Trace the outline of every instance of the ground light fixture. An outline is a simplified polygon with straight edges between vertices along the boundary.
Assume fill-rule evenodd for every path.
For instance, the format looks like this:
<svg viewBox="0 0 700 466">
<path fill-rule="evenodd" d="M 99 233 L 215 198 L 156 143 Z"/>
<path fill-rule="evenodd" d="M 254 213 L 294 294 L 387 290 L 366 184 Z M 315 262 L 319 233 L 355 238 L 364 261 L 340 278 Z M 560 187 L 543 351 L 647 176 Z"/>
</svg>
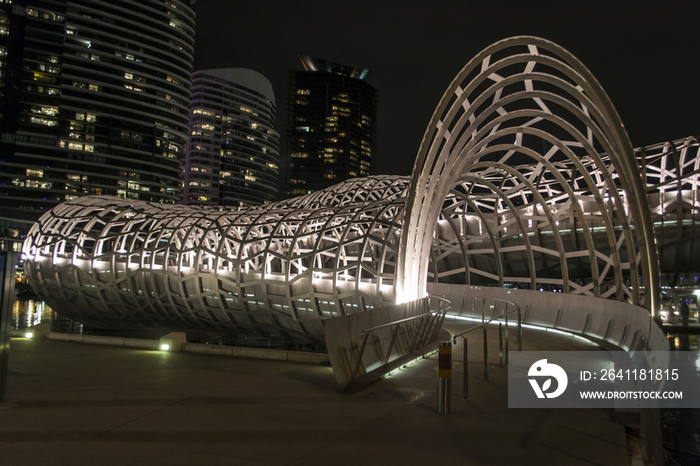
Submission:
<svg viewBox="0 0 700 466">
<path fill-rule="evenodd" d="M 163 351 L 169 351 L 170 349 L 170 345 L 168 344 L 161 344 L 160 346 L 160 350 Z"/>
<path fill-rule="evenodd" d="M 24 336 L 25 336 L 26 339 L 31 339 L 35 336 L 34 335 L 32 332 L 26 332 Z"/>
</svg>

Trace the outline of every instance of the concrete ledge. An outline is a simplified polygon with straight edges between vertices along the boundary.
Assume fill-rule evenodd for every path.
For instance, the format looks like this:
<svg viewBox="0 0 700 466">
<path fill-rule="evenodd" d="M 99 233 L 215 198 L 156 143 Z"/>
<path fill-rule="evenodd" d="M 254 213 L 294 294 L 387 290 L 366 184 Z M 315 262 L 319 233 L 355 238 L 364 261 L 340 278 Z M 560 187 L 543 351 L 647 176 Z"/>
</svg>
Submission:
<svg viewBox="0 0 700 466">
<path fill-rule="evenodd" d="M 240 357 L 275 360 L 299 362 L 306 363 L 319 364 L 324 363 L 329 361 L 327 354 L 309 353 L 266 349 L 260 348 L 238 347 L 190 343 L 186 343 L 182 349 L 183 351 L 204 354 L 210 354 Z"/>
<path fill-rule="evenodd" d="M 10 331 L 11 337 L 27 338 L 26 334 L 31 334 L 30 338 L 40 339 L 41 338 L 47 338 L 50 331 L 50 324 L 46 322 L 43 322 L 36 325 L 20 330 L 15 329 Z"/>
<path fill-rule="evenodd" d="M 70 341 L 79 342 L 83 343 L 83 335 L 77 334 L 69 334 L 53 332 L 49 332 L 46 336 L 47 339 L 53 340 Z"/>
<path fill-rule="evenodd" d="M 317 353 L 313 353 L 297 352 L 289 351 L 287 359 L 290 361 L 307 363 L 318 364 L 327 363 L 329 362 L 329 358 L 328 354 Z"/>
<path fill-rule="evenodd" d="M 159 341 L 157 340 L 140 339 L 134 338 L 123 338 L 124 343 L 123 346 L 128 347 L 140 348 L 152 350 L 159 350 Z"/>
<path fill-rule="evenodd" d="M 83 335 L 83 343 L 96 344 L 118 346 L 124 346 L 124 338 L 116 337 L 103 336 L 89 335 Z"/>
<path fill-rule="evenodd" d="M 191 343 L 187 343 L 183 346 L 182 350 L 188 352 L 198 353 L 205 354 L 213 354 L 231 356 L 232 354 L 232 347 L 215 345 L 199 344 Z"/>
<path fill-rule="evenodd" d="M 160 338 L 158 346 L 159 349 L 173 352 L 177 352 L 182 351 L 183 347 L 187 342 L 185 332 L 171 332 L 166 335 Z"/>
<path fill-rule="evenodd" d="M 183 343 L 182 351 L 195 353 L 264 359 L 297 362 L 315 364 L 321 364 L 329 362 L 328 354 L 313 353 L 255 348 L 226 346 L 190 343 Z M 50 332 L 46 334 L 46 339 L 65 341 L 82 342 L 80 343 L 120 346 L 159 351 L 162 341 L 155 340 L 89 335 L 69 334 Z"/>
<path fill-rule="evenodd" d="M 287 360 L 287 351 L 255 348 L 243 347 L 231 347 L 233 351 L 233 356 L 255 358 L 277 360 Z"/>
</svg>

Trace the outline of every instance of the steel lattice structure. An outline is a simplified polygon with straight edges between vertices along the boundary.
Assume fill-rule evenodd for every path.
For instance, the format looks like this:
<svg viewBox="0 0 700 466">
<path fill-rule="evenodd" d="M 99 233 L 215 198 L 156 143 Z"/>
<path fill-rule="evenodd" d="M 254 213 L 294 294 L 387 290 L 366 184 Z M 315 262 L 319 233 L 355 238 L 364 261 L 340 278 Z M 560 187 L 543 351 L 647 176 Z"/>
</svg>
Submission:
<svg viewBox="0 0 700 466">
<path fill-rule="evenodd" d="M 443 96 L 431 120 L 418 153 L 409 190 L 401 244 L 398 282 L 399 296 L 408 301 L 424 293 L 434 233 L 442 205 L 450 193 L 460 198 L 451 217 L 476 214 L 488 228 L 489 238 L 501 237 L 487 248 L 493 256 L 491 277 L 510 275 L 504 255 L 525 249 L 526 265 L 534 288 L 541 280 L 561 286 L 563 292 L 580 291 L 639 302 L 639 278 L 649 292 L 646 304 L 651 311 L 658 309 L 659 279 L 657 253 L 652 242 L 653 230 L 645 193 L 629 139 L 611 102 L 590 72 L 571 54 L 554 43 L 535 37 L 516 37 L 497 42 L 477 55 L 462 69 Z M 571 270 L 590 268 L 590 283 L 576 283 Z M 552 241 L 545 245 L 537 231 L 543 223 L 552 230 Z M 566 244 L 560 232 L 564 229 L 575 232 Z M 515 249 L 500 246 L 512 237 Z M 596 242 L 596 227 L 603 236 Z M 459 248 L 466 240 L 455 240 Z M 467 261 L 465 269 L 473 266 Z"/>
<path fill-rule="evenodd" d="M 62 204 L 43 216 L 30 232 L 24 244 L 25 270 L 36 292 L 53 307 L 71 317 L 103 327 L 160 326 L 185 329 L 202 328 L 228 332 L 253 332 L 301 341 L 323 341 L 322 320 L 423 296 L 427 281 L 540 289 L 623 300 L 656 310 L 659 270 L 647 193 L 655 208 L 695 211 L 698 182 L 698 142 L 694 138 L 639 150 L 636 157 L 614 108 L 594 78 L 572 55 L 549 41 L 530 37 L 516 37 L 491 45 L 466 65 L 445 93 L 428 127 L 411 177 L 382 176 L 354 179 L 309 195 L 247 210 L 161 205 L 104 197 L 84 197 Z M 646 188 L 637 161 L 645 168 Z M 681 199 L 670 200 L 680 188 Z"/>
<path fill-rule="evenodd" d="M 319 193 L 262 208 L 233 211 L 226 209 L 152 204 L 105 197 L 84 197 L 62 204 L 43 217 L 34 227 L 24 245 L 26 271 L 39 295 L 56 309 L 62 309 L 78 320 L 106 327 L 166 326 L 281 335 L 301 341 L 323 338 L 322 319 L 356 312 L 394 301 L 394 281 L 398 237 L 395 233 L 403 211 L 402 195 L 408 179 L 389 176 L 354 180 Z"/>
<path fill-rule="evenodd" d="M 683 274 L 697 275 L 700 261 L 700 247 L 696 244 L 700 235 L 700 198 L 698 194 L 700 186 L 700 139 L 695 136 L 637 149 L 637 157 L 641 172 L 647 188 L 647 195 L 651 209 L 651 216 L 654 223 L 662 277 L 668 287 L 688 284 L 680 280 Z"/>
</svg>

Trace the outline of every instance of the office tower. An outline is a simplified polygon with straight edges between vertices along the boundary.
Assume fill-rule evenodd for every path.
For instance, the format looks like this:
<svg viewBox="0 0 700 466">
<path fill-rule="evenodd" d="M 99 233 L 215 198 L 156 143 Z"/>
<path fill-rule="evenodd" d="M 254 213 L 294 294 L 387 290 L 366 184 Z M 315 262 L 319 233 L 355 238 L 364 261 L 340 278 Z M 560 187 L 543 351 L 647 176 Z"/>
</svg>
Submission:
<svg viewBox="0 0 700 466">
<path fill-rule="evenodd" d="M 194 0 L 12 0 L 0 0 L 0 56 L 2 60 L 0 144 L 0 217 L 6 222 L 30 222 L 55 205 L 82 195 L 113 195 L 136 200 L 175 203 L 180 197 L 180 168 L 187 135 L 195 23 Z"/>
<path fill-rule="evenodd" d="M 350 178 L 370 175 L 372 171 L 375 149 L 377 91 L 365 81 L 370 70 L 347 66 L 305 56 L 300 56 L 305 71 L 290 71 L 288 134 L 288 162 L 286 178 L 286 192 L 289 197 L 311 193 Z"/>
<path fill-rule="evenodd" d="M 250 69 L 228 68 L 198 71 L 193 74 L 192 105 L 190 119 L 190 138 L 186 147 L 183 177 L 183 203 L 191 205 L 217 205 L 238 207 L 267 204 L 277 200 L 279 168 L 279 134 L 274 130 L 276 111 L 275 99 L 271 83 L 259 73 Z"/>
</svg>

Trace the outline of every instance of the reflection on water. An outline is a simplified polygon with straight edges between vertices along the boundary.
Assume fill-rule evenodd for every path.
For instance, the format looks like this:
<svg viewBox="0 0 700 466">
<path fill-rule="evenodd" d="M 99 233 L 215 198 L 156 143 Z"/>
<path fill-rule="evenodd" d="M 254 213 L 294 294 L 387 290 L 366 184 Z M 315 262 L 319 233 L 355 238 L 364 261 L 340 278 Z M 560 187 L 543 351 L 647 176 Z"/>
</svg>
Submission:
<svg viewBox="0 0 700 466">
<path fill-rule="evenodd" d="M 667 337 L 669 341 L 671 350 L 684 351 L 698 351 L 698 342 L 700 339 L 700 335 L 684 334 L 668 334 Z"/>
<path fill-rule="evenodd" d="M 682 465 L 689 464 L 700 464 L 700 410 L 696 409 L 661 409 L 661 424 L 664 447 L 669 451 L 671 455 L 677 463 Z"/>
<path fill-rule="evenodd" d="M 66 318 L 58 314 L 42 301 L 31 299 L 26 300 L 16 300 L 13 304 L 11 329 L 16 330 L 23 330 L 43 322 L 51 324 L 51 331 L 56 332 L 81 334 L 83 329 L 83 325 Z"/>
<path fill-rule="evenodd" d="M 700 464 L 700 409 L 661 409 L 661 423 L 664 447 L 670 454 L 674 461 L 668 464 L 689 465 Z M 670 349 L 678 351 L 698 351 L 698 344 L 700 340 L 700 335 L 680 334 L 669 334 Z M 699 352 L 696 366 L 700 373 L 700 354 Z M 700 386 L 698 392 L 693 395 L 700 396 Z"/>
</svg>

